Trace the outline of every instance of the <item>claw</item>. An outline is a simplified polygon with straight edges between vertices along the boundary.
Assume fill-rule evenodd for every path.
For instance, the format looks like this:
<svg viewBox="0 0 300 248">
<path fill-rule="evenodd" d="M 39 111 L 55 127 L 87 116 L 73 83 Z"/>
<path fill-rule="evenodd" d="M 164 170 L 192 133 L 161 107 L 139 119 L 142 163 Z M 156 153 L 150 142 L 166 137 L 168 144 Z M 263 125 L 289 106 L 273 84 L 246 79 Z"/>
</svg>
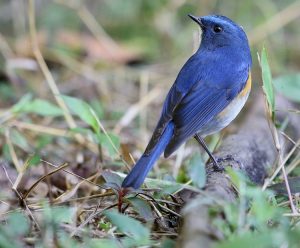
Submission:
<svg viewBox="0 0 300 248">
<path fill-rule="evenodd" d="M 220 164 L 215 161 L 213 161 L 213 170 L 217 172 L 224 172 L 225 170 L 224 166 L 218 165 Z"/>
</svg>

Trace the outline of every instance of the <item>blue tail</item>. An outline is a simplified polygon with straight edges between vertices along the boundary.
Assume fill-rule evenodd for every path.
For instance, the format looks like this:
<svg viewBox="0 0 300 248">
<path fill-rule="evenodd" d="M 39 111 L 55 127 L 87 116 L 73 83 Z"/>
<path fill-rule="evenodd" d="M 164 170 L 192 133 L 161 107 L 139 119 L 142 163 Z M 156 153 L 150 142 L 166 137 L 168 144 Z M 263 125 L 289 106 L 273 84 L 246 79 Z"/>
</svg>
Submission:
<svg viewBox="0 0 300 248">
<path fill-rule="evenodd" d="M 137 162 L 133 168 L 124 180 L 122 184 L 122 188 L 127 188 L 131 187 L 135 189 L 138 189 L 143 183 L 148 173 L 153 166 L 156 161 L 160 156 L 163 152 L 170 141 L 173 134 L 174 128 L 174 122 L 169 122 L 164 132 L 155 146 L 149 155 L 147 155 L 143 154 L 142 156 Z"/>
</svg>

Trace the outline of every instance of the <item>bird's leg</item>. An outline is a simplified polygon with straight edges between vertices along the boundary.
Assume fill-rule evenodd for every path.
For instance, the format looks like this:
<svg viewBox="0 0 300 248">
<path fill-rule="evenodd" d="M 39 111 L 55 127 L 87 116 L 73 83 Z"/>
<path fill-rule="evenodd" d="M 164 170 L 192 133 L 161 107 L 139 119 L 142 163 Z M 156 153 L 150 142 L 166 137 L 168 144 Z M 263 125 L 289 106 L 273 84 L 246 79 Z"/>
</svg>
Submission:
<svg viewBox="0 0 300 248">
<path fill-rule="evenodd" d="M 198 134 L 195 134 L 194 138 L 195 138 L 198 143 L 202 146 L 209 156 L 213 163 L 213 169 L 217 171 L 224 171 L 224 168 L 218 164 L 217 160 L 215 158 L 209 150 L 205 142 L 202 137 Z"/>
<path fill-rule="evenodd" d="M 123 213 L 124 211 L 128 206 L 123 209 L 122 207 L 124 202 L 123 203 L 123 199 L 130 191 L 130 189 L 128 188 L 120 188 L 122 189 L 118 189 L 118 209 L 119 213 Z"/>
</svg>

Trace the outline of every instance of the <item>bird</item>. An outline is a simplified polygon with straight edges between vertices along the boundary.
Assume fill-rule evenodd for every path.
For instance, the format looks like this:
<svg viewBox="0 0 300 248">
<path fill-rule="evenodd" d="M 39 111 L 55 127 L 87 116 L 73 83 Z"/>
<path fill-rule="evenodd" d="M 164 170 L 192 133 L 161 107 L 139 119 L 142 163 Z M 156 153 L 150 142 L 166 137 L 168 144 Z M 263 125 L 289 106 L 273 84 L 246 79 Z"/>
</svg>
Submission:
<svg viewBox="0 0 300 248">
<path fill-rule="evenodd" d="M 226 16 L 214 14 L 199 17 L 189 14 L 188 16 L 201 27 L 201 41 L 198 49 L 186 62 L 181 69 L 174 83 L 170 89 L 165 99 L 159 120 L 151 138 L 143 154 L 122 182 L 121 189 L 136 189 L 140 188 L 149 172 L 163 152 L 166 159 L 186 141 L 193 137 L 204 149 L 208 154 L 214 165 L 214 169 L 218 170 L 222 169 L 219 165 L 216 159 L 209 150 L 204 140 L 205 137 L 221 130 L 231 123 L 242 109 L 249 95 L 251 88 L 251 74 L 252 60 L 251 53 L 247 36 L 242 27 Z"/>
</svg>

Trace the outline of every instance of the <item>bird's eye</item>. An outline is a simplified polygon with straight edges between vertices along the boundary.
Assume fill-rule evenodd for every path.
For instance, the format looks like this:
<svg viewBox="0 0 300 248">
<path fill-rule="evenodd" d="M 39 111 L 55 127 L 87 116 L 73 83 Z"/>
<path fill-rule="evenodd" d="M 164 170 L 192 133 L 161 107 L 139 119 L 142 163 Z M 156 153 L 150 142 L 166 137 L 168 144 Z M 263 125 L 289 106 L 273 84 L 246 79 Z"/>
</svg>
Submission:
<svg viewBox="0 0 300 248">
<path fill-rule="evenodd" d="M 216 26 L 215 25 L 213 29 L 215 33 L 219 33 L 223 31 L 223 28 L 217 25 Z"/>
</svg>

